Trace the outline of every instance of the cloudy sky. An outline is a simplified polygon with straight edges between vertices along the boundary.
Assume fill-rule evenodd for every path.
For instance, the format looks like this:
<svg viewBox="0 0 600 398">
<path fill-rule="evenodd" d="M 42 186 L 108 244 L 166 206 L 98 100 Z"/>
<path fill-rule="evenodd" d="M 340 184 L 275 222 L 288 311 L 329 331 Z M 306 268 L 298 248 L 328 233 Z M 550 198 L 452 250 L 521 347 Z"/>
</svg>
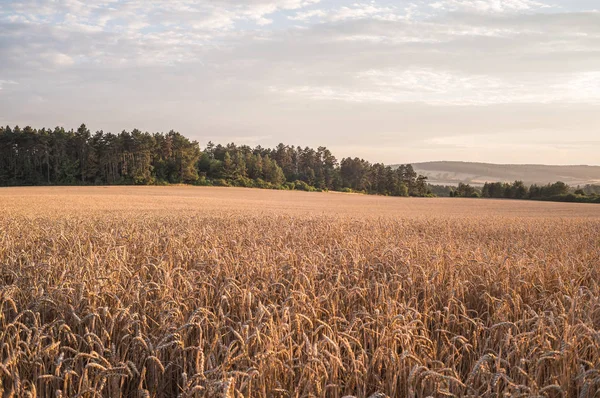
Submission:
<svg viewBox="0 0 600 398">
<path fill-rule="evenodd" d="M 205 144 L 208 140 L 270 146 L 280 142 L 305 146 L 328 146 L 339 156 L 360 156 L 372 161 L 390 163 L 441 160 L 485 161 L 503 163 L 600 164 L 600 4 L 599 0 L 381 0 L 360 2 L 329 0 L 0 0 L 0 124 L 75 128 L 84 121 L 91 129 L 117 132 L 136 128 L 153 132 L 174 129 Z"/>
</svg>

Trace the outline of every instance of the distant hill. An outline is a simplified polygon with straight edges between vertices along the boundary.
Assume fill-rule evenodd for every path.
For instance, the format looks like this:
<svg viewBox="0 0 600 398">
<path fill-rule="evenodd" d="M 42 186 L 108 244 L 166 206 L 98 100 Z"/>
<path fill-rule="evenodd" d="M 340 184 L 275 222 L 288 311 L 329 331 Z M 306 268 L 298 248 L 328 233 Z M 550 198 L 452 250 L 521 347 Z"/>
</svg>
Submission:
<svg viewBox="0 0 600 398">
<path fill-rule="evenodd" d="M 473 185 L 482 185 L 486 182 L 511 182 L 517 180 L 521 180 L 528 184 L 546 184 L 561 181 L 573 186 L 591 184 L 600 184 L 600 166 L 587 166 L 583 165 L 565 166 L 541 165 L 512 165 L 448 161 L 439 161 L 435 162 L 413 163 L 414 170 L 429 177 L 429 182 L 433 184 L 454 185 L 460 182 L 469 183 Z"/>
</svg>

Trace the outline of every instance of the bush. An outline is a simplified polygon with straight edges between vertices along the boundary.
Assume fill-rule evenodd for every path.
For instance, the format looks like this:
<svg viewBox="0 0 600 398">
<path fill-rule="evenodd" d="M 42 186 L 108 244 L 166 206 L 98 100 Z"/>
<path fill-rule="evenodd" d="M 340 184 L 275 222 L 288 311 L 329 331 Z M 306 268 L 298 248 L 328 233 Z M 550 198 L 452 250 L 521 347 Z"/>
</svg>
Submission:
<svg viewBox="0 0 600 398">
<path fill-rule="evenodd" d="M 313 187 L 309 185 L 305 182 L 300 180 L 296 180 L 293 184 L 294 184 L 294 189 L 297 190 L 305 191 L 310 192 L 316 191 L 316 188 Z"/>
<path fill-rule="evenodd" d="M 254 186 L 258 188 L 267 189 L 268 189 L 272 188 L 272 184 L 260 178 L 256 178 L 258 179 L 254 180 Z"/>
<path fill-rule="evenodd" d="M 253 180 L 249 178 L 245 177 L 238 177 L 230 183 L 233 184 L 231 185 L 238 187 L 244 187 L 251 188 L 255 186 L 255 184 Z"/>
<path fill-rule="evenodd" d="M 211 186 L 213 185 L 211 181 L 204 176 L 201 176 L 194 184 L 194 185 L 201 186 Z"/>
</svg>

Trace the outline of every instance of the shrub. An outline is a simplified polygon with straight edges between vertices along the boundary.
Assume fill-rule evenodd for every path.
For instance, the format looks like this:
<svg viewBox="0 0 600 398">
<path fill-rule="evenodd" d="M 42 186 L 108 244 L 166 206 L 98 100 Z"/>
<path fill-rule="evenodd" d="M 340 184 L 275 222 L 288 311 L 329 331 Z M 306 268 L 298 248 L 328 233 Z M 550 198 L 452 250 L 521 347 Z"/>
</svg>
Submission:
<svg viewBox="0 0 600 398">
<path fill-rule="evenodd" d="M 246 187 L 250 188 L 255 186 L 255 184 L 253 180 L 249 178 L 245 177 L 237 177 L 236 179 L 231 182 L 231 185 L 238 187 Z"/>
<path fill-rule="evenodd" d="M 296 180 L 293 184 L 294 184 L 294 189 L 297 190 L 305 191 L 310 192 L 316 191 L 316 188 L 312 186 L 311 186 L 305 182 L 300 180 Z"/>
<path fill-rule="evenodd" d="M 201 186 L 211 186 L 213 185 L 211 181 L 204 176 L 201 176 L 195 183 L 194 185 Z"/>
</svg>

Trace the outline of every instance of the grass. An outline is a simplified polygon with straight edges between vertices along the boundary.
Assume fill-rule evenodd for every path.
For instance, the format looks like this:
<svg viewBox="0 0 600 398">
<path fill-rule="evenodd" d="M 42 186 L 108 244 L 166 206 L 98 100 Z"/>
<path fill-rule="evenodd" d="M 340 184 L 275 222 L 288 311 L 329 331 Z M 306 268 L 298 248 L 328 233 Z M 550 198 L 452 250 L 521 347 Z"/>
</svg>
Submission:
<svg viewBox="0 0 600 398">
<path fill-rule="evenodd" d="M 404 199 L 366 196 L 224 188 L 161 187 L 113 187 L 105 188 L 12 188 L 0 190 L 0 386 L 3 396 L 222 397 L 368 397 L 378 393 L 392 397 L 497 396 L 593 397 L 600 388 L 600 215 L 594 207 L 576 204 L 457 199 Z"/>
</svg>

